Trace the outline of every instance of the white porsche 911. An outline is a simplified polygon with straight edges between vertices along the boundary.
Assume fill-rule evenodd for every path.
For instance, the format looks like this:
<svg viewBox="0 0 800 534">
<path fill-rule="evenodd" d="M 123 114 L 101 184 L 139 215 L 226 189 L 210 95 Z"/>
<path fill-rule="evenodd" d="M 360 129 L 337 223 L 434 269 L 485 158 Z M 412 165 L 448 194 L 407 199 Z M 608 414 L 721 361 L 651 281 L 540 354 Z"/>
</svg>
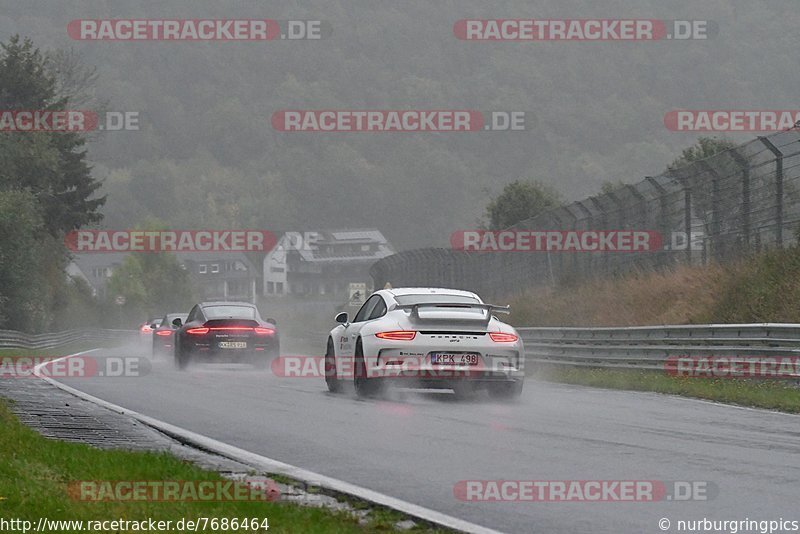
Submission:
<svg viewBox="0 0 800 534">
<path fill-rule="evenodd" d="M 340 324 L 330 332 L 325 358 L 325 377 L 330 392 L 340 391 L 345 381 L 352 379 L 357 396 L 370 396 L 378 393 L 387 381 L 401 387 L 451 389 L 458 395 L 465 397 L 480 389 L 486 389 L 491 396 L 499 398 L 516 398 L 521 394 L 524 378 L 524 353 L 521 339 L 513 327 L 498 320 L 494 313 L 508 313 L 509 308 L 486 304 L 474 293 L 459 290 L 432 288 L 393 288 L 375 291 L 351 320 L 345 312 L 338 314 L 335 319 Z"/>
</svg>

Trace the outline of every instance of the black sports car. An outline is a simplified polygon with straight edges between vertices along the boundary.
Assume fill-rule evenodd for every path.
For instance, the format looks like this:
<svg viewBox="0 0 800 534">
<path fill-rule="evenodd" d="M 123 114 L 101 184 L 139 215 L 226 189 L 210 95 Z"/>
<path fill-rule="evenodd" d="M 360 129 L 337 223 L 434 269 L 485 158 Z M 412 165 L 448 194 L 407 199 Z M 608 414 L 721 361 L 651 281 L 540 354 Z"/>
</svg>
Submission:
<svg viewBox="0 0 800 534">
<path fill-rule="evenodd" d="M 190 361 L 250 363 L 257 367 L 266 367 L 271 359 L 279 355 L 279 337 L 275 321 L 271 319 L 263 321 L 255 305 L 244 302 L 206 302 L 195 305 L 189 313 L 185 323 L 180 318 L 172 320 L 172 324 L 178 327 L 175 337 L 175 364 L 178 369 L 185 369 Z"/>
<path fill-rule="evenodd" d="M 154 327 L 152 331 L 152 355 L 156 356 L 173 354 L 174 346 L 175 333 L 178 327 L 172 323 L 174 320 L 179 318 L 182 323 L 186 321 L 188 314 L 184 313 L 171 313 L 166 315 L 158 321 L 161 323 L 155 322 L 150 327 Z"/>
</svg>

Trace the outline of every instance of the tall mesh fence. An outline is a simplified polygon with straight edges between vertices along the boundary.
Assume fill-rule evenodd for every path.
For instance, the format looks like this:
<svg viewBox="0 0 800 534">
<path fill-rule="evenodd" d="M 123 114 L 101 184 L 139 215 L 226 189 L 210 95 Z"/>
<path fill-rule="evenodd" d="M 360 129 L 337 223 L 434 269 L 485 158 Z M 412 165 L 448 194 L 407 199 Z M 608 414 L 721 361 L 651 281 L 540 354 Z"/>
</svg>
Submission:
<svg viewBox="0 0 800 534">
<path fill-rule="evenodd" d="M 440 248 L 419 249 L 402 252 L 378 261 L 370 270 L 376 287 L 383 287 L 387 282 L 395 286 L 431 286 L 469 289 L 491 298 L 510 296 L 533 286 L 624 273 L 637 269 L 659 269 L 681 264 L 703 265 L 712 262 L 728 262 L 771 247 L 781 248 L 795 243 L 800 221 L 800 132 L 794 129 L 753 140 L 708 158 L 609 192 L 571 203 L 519 223 L 509 230 L 556 231 L 575 231 L 646 230 L 660 233 L 664 244 L 656 250 L 632 252 L 558 252 L 546 251 L 524 252 L 470 252 Z"/>
</svg>

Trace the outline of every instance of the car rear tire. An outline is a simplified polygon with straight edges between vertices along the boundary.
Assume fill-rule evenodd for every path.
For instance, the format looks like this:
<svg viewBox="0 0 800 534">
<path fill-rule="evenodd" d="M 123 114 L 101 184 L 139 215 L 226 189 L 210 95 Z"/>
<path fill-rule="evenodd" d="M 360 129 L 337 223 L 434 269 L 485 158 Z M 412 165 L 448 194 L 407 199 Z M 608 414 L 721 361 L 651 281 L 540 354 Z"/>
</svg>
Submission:
<svg viewBox="0 0 800 534">
<path fill-rule="evenodd" d="M 270 357 L 268 353 L 260 352 L 255 354 L 251 357 L 251 361 L 253 368 L 261 370 L 266 369 L 270 361 Z"/>
<path fill-rule="evenodd" d="M 339 393 L 342 389 L 342 381 L 338 378 L 333 340 L 329 337 L 327 344 L 324 365 L 325 380 L 330 393 Z"/>
<path fill-rule="evenodd" d="M 185 370 L 188 365 L 190 357 L 179 342 L 176 342 L 174 357 L 175 367 L 179 370 Z"/>
<path fill-rule="evenodd" d="M 521 380 L 517 380 L 512 382 L 506 382 L 489 385 L 488 390 L 490 397 L 502 400 L 517 400 L 521 395 L 524 382 Z"/>
<path fill-rule="evenodd" d="M 363 398 L 374 396 L 380 391 L 380 383 L 379 379 L 367 377 L 367 373 L 361 340 L 359 339 L 356 345 L 354 361 L 354 388 L 358 397 Z"/>
<path fill-rule="evenodd" d="M 476 393 L 475 385 L 468 381 L 461 381 L 453 384 L 452 387 L 456 399 L 461 400 L 469 400 L 474 398 Z"/>
</svg>

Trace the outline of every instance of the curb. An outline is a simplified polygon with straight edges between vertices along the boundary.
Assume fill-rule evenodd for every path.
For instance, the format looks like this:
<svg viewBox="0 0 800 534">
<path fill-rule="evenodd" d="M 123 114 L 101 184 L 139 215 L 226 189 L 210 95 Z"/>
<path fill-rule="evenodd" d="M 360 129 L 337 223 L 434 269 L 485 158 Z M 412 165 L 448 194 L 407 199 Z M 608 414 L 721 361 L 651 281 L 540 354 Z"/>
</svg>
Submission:
<svg viewBox="0 0 800 534">
<path fill-rule="evenodd" d="M 184 443 L 240 462 L 270 473 L 283 475 L 301 482 L 399 511 L 409 516 L 431 524 L 471 534 L 501 534 L 498 531 L 484 527 L 362 487 L 316 473 L 260 455 L 245 450 L 136 412 L 85 393 L 41 374 L 41 368 L 46 365 L 72 357 L 89 353 L 100 349 L 92 349 L 36 365 L 34 375 L 62 390 L 88 401 L 120 414 L 125 415 L 162 432 Z"/>
</svg>

